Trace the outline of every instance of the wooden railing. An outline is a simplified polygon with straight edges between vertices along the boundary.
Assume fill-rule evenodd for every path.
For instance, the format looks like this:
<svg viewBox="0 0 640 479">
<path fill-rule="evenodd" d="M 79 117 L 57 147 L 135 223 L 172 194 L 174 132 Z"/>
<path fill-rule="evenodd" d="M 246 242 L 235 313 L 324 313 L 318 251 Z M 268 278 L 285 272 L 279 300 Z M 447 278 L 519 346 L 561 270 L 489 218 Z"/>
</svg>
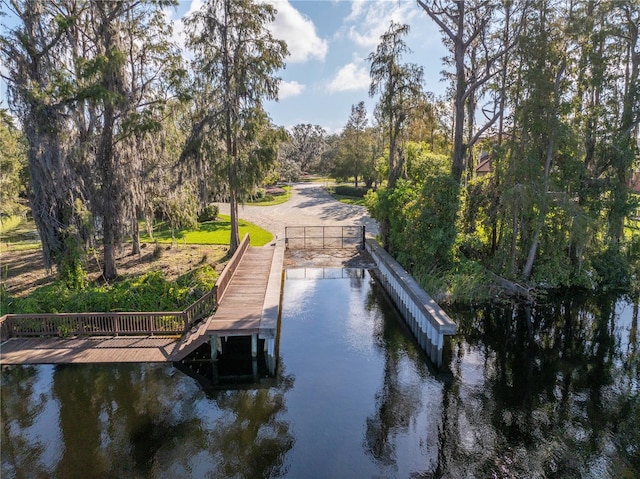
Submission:
<svg viewBox="0 0 640 479">
<path fill-rule="evenodd" d="M 48 336 L 76 336 L 149 335 L 178 335 L 183 333 L 185 325 L 185 312 L 126 312 L 122 313 L 100 312 L 90 313 L 29 314 L 10 314 L 2 317 L 2 341 L 11 337 Z"/>
<path fill-rule="evenodd" d="M 214 311 L 249 245 L 249 235 L 245 235 L 238 249 L 224 268 L 214 288 L 183 311 L 175 312 L 101 312 L 79 313 L 37 314 L 8 314 L 0 317 L 0 341 L 4 341 L 12 337 L 49 336 L 91 336 L 136 335 L 180 335 L 189 330 L 194 324 Z"/>
<path fill-rule="evenodd" d="M 184 317 L 184 330 L 187 331 L 193 324 L 207 316 L 213 312 L 218 304 L 217 295 L 218 286 L 217 285 L 211 290 L 183 311 Z"/>
<path fill-rule="evenodd" d="M 217 294 L 216 298 L 219 303 L 221 300 L 234 274 L 237 267 L 249 246 L 250 238 L 248 234 L 246 234 L 232 257 L 217 281 Z"/>
</svg>

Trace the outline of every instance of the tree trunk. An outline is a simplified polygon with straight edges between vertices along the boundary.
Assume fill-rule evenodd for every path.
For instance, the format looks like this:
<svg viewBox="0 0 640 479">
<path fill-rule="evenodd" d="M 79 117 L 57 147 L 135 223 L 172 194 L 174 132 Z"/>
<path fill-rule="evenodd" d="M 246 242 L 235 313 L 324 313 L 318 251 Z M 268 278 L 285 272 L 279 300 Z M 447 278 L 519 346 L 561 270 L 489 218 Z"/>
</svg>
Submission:
<svg viewBox="0 0 640 479">
<path fill-rule="evenodd" d="M 465 169 L 464 161 L 466 152 L 466 146 L 464 142 L 464 124 L 465 118 L 464 101 L 466 90 L 466 80 L 464 60 L 465 54 L 465 44 L 463 36 L 464 29 L 465 1 L 459 1 L 457 15 L 457 30 L 454 39 L 454 53 L 456 72 L 455 105 L 454 134 L 454 147 L 452 163 L 452 175 L 459 184 Z"/>
<path fill-rule="evenodd" d="M 131 224 L 132 232 L 131 236 L 132 242 L 132 250 L 131 255 L 141 255 L 140 242 L 139 225 L 138 220 L 138 216 L 139 215 L 135 214 L 132 219 Z M 137 207 L 136 210 L 137 213 Z"/>
<path fill-rule="evenodd" d="M 552 130 L 551 137 L 549 141 L 545 162 L 542 197 L 538 223 L 531 243 L 526 263 L 522 275 L 524 280 L 528 280 L 531 276 L 535 258 L 539 244 L 539 239 L 541 231 L 544 227 L 546 219 L 547 209 L 547 196 L 549 185 L 549 175 L 555 144 L 555 130 Z M 560 79 L 556 83 L 557 85 Z M 556 95 L 558 92 L 556 89 Z"/>
<path fill-rule="evenodd" d="M 112 143 L 115 112 L 109 104 L 104 110 L 105 121 L 97 154 L 96 159 L 102 173 L 102 192 L 109 192 L 109 197 L 104 196 L 101 201 L 104 255 L 104 263 L 103 276 L 106 281 L 117 278 L 117 270 L 115 259 L 116 236 L 118 228 L 118 211 L 119 204 L 117 200 L 122 194 L 115 178 L 115 154 Z"/>
<path fill-rule="evenodd" d="M 466 152 L 466 146 L 464 142 L 464 121 L 465 117 L 464 100 L 466 85 L 464 74 L 464 59 L 462 54 L 456 54 L 456 78 L 455 105 L 454 130 L 454 147 L 451 172 L 454 179 L 460 183 L 465 168 L 464 163 L 464 159 Z"/>
<path fill-rule="evenodd" d="M 627 10 L 628 29 L 626 41 L 628 42 L 624 92 L 624 106 L 620 121 L 619 136 L 616 147 L 615 171 L 617 180 L 612 192 L 613 204 L 609 222 L 611 239 L 617 244 L 624 237 L 624 222 L 627 215 L 629 195 L 629 185 L 631 177 L 631 169 L 635 159 L 637 149 L 636 140 L 634 136 L 637 126 L 634 110 L 640 98 L 640 92 L 638 88 L 638 84 L 640 77 L 640 51 L 634 50 L 638 44 L 640 29 L 636 23 L 638 19 L 632 20 L 632 12 Z"/>
<path fill-rule="evenodd" d="M 117 272 L 115 252 L 116 248 L 115 240 L 113 233 L 112 228 L 106 228 L 105 226 L 103 240 L 103 249 L 104 247 L 103 256 L 104 261 L 103 270 L 103 277 L 107 282 L 117 278 Z"/>
<path fill-rule="evenodd" d="M 230 252 L 231 254 L 235 253 L 240 243 L 238 221 L 238 203 L 237 192 L 234 188 L 230 192 L 230 217 L 231 225 L 230 248 Z"/>
</svg>

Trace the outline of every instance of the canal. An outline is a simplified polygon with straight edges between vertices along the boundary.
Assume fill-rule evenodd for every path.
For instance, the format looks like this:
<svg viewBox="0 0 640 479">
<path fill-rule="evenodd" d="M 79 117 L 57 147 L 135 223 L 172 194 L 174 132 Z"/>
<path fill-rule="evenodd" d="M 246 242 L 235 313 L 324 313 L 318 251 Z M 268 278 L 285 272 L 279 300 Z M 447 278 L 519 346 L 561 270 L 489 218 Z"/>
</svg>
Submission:
<svg viewBox="0 0 640 479">
<path fill-rule="evenodd" d="M 1 372 L 1 434 L 2 478 L 292 478 L 561 477 L 626 478 L 640 477 L 640 374 L 637 331 L 638 309 L 632 302 L 621 298 L 555 297 L 534 308 L 497 305 L 448 312 L 458 324 L 460 334 L 452 339 L 445 369 L 435 371 L 366 269 L 299 269 L 286 271 L 277 375 L 256 385 L 237 384 L 230 388 L 208 387 L 169 365 L 6 366 Z"/>
</svg>

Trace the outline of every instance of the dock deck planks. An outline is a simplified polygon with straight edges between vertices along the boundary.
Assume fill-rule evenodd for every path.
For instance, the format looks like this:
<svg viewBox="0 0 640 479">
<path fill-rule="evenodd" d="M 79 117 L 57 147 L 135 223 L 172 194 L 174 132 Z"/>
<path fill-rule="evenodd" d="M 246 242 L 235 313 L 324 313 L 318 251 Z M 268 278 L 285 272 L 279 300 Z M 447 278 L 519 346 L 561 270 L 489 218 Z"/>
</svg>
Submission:
<svg viewBox="0 0 640 479">
<path fill-rule="evenodd" d="M 147 336 L 143 337 L 120 337 L 60 338 L 13 338 L 1 344 L 0 351 L 0 363 L 4 365 L 15 364 L 58 364 L 91 363 L 166 362 L 171 352 L 179 339 L 178 337 L 158 337 Z"/>
<path fill-rule="evenodd" d="M 246 335 L 255 334 L 259 332 L 264 303 L 274 252 L 273 248 L 249 248 L 237 269 L 214 315 L 207 319 L 206 335 Z"/>
</svg>

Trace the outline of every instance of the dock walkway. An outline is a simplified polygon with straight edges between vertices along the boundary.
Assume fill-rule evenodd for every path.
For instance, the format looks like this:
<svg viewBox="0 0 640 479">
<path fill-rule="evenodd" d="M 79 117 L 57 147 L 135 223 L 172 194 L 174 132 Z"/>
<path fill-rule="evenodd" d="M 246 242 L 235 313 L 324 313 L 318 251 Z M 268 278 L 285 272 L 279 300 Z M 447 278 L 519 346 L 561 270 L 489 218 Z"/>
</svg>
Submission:
<svg viewBox="0 0 640 479">
<path fill-rule="evenodd" d="M 281 284 L 282 254 L 277 247 L 249 247 L 243 256 L 214 314 L 202 321 L 184 336 L 127 336 L 105 337 L 100 336 L 64 338 L 50 337 L 17 337 L 8 339 L 0 345 L 0 365 L 21 364 L 118 363 L 145 362 L 155 363 L 179 361 L 203 344 L 212 336 L 252 335 L 257 334 L 267 337 L 275 336 Z M 274 262 L 274 254 L 278 261 Z"/>
</svg>

